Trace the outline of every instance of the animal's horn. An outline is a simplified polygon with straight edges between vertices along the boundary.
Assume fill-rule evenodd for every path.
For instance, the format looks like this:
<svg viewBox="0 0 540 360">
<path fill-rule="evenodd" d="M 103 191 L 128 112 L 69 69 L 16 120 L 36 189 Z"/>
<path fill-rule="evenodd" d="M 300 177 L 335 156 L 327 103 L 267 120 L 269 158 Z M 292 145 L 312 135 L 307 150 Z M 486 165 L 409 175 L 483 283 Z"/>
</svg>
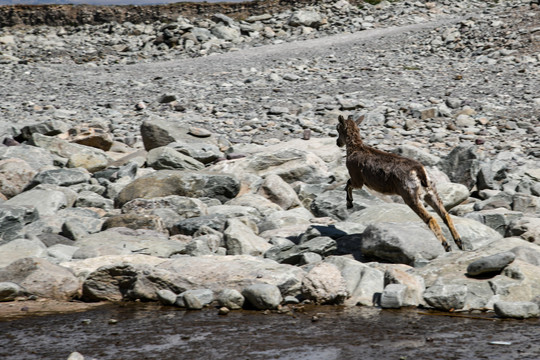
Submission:
<svg viewBox="0 0 540 360">
<path fill-rule="evenodd" d="M 357 125 L 359 125 L 363 122 L 365 118 L 365 114 L 363 114 L 357 118 L 355 122 L 356 122 Z"/>
</svg>

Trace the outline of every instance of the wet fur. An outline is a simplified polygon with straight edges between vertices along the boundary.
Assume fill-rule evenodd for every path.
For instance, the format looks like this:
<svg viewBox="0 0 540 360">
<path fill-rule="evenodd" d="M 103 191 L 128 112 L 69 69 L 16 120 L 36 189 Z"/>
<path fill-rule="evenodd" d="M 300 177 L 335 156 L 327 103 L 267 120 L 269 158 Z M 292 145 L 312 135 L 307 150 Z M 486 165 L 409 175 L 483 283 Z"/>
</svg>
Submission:
<svg viewBox="0 0 540 360">
<path fill-rule="evenodd" d="M 442 202 L 429 178 L 424 166 L 418 161 L 382 151 L 364 144 L 360 137 L 358 125 L 350 115 L 347 120 L 340 115 L 337 127 L 338 133 L 337 146 L 346 146 L 346 163 L 350 176 L 346 188 L 348 209 L 353 206 L 352 189 L 366 186 L 380 193 L 400 195 L 408 206 L 419 215 L 430 228 L 441 242 L 446 251 L 450 251 L 450 247 L 442 234 L 442 230 L 436 220 L 424 207 L 422 199 L 426 201 L 439 215 L 449 228 L 455 241 L 459 248 L 463 249 L 461 240 L 449 215 L 444 208 Z M 359 122 L 364 119 L 360 117 Z"/>
</svg>

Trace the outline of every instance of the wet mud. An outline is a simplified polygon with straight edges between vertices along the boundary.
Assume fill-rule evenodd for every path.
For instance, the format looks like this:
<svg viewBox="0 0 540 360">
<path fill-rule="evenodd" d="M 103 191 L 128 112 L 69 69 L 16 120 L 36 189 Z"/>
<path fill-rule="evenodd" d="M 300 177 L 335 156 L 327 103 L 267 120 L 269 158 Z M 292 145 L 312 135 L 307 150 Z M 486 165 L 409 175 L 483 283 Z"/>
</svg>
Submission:
<svg viewBox="0 0 540 360">
<path fill-rule="evenodd" d="M 536 360 L 540 358 L 540 320 L 500 320 L 490 314 L 475 316 L 445 316 L 413 310 L 392 311 L 370 308 L 315 307 L 286 314 L 237 311 L 221 317 L 215 309 L 193 312 L 150 304 L 103 305 L 90 311 L 0 320 L 0 359 L 8 360 L 21 359 L 66 359 L 72 351 L 77 351 L 89 359 L 287 359 L 295 360 L 368 359 L 517 359 Z"/>
</svg>

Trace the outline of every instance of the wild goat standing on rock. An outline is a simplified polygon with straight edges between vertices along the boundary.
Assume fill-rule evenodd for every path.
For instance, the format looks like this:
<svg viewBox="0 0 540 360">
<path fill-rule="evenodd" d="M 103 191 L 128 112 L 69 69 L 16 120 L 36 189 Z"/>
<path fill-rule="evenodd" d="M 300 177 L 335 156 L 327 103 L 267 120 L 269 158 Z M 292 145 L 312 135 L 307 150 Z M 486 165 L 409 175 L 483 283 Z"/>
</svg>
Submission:
<svg viewBox="0 0 540 360">
<path fill-rule="evenodd" d="M 452 221 L 428 176 L 426 171 L 422 164 L 417 161 L 375 149 L 364 144 L 360 136 L 358 124 L 363 120 L 362 116 L 356 124 L 351 115 L 346 119 L 340 115 L 337 127 L 338 134 L 337 145 L 341 147 L 346 146 L 346 163 L 350 176 L 345 189 L 347 194 L 347 208 L 353 208 L 352 188 L 360 188 L 364 185 L 378 192 L 385 194 L 396 194 L 401 196 L 406 204 L 426 223 L 440 241 L 447 252 L 452 250 L 444 237 L 441 228 L 435 219 L 426 209 L 423 205 L 422 198 L 438 213 L 448 227 L 457 246 L 463 251 L 463 246 L 459 235 Z"/>
</svg>

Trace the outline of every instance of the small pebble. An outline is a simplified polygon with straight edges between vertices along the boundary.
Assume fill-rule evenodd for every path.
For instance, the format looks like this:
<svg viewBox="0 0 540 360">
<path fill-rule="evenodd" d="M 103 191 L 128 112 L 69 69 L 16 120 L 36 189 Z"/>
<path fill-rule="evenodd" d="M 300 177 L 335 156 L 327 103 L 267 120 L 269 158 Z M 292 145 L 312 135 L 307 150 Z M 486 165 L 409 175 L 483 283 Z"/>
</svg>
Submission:
<svg viewBox="0 0 540 360">
<path fill-rule="evenodd" d="M 188 131 L 189 134 L 197 137 L 204 138 L 209 137 L 213 134 L 211 132 L 205 129 L 197 127 L 190 127 Z"/>
<path fill-rule="evenodd" d="M 230 311 L 230 309 L 226 307 L 220 307 L 218 311 L 218 315 L 228 315 Z"/>
</svg>

